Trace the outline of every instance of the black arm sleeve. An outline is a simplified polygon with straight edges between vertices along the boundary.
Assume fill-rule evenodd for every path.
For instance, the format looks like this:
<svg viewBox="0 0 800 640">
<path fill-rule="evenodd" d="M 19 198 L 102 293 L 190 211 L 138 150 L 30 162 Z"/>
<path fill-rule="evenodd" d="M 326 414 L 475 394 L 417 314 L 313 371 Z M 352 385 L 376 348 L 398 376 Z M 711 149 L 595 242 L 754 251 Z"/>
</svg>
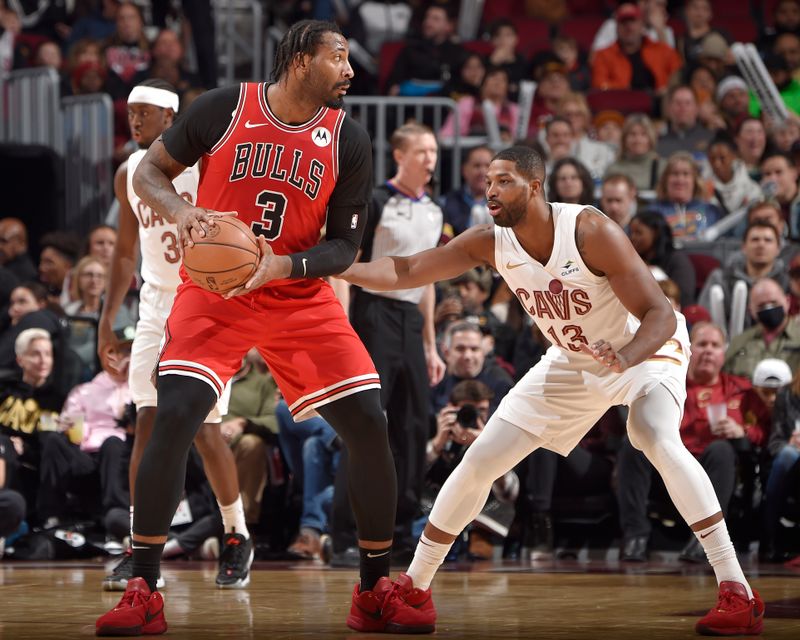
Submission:
<svg viewBox="0 0 800 640">
<path fill-rule="evenodd" d="M 187 111 L 179 116 L 171 127 L 162 134 L 162 141 L 167 151 L 175 160 L 188 167 L 192 166 L 218 142 L 228 129 L 238 104 L 240 85 L 210 90 L 199 96 L 190 106 Z"/>
<path fill-rule="evenodd" d="M 340 173 L 328 203 L 328 207 L 325 240 L 307 251 L 291 254 L 292 265 L 291 278 L 317 278 L 341 273 L 352 264 L 360 247 L 367 217 L 367 207 L 372 189 L 372 150 L 370 138 L 365 130 L 348 116 L 343 122 L 339 139 L 339 161 Z"/>
</svg>

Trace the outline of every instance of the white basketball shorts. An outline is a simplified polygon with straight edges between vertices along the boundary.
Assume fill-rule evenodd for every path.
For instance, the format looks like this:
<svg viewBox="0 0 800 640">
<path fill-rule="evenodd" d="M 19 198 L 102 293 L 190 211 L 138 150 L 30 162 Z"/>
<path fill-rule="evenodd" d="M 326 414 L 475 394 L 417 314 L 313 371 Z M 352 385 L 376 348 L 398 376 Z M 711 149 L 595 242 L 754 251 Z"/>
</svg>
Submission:
<svg viewBox="0 0 800 640">
<path fill-rule="evenodd" d="M 545 440 L 545 447 L 566 457 L 610 406 L 629 405 L 659 384 L 664 385 L 674 397 L 682 412 L 686 397 L 686 377 L 689 355 L 689 340 L 684 320 L 680 316 L 677 332 L 651 358 L 621 373 L 613 372 L 589 356 L 570 352 L 552 345 L 539 362 L 515 385 L 501 402 L 496 412 L 497 416 Z"/>
</svg>

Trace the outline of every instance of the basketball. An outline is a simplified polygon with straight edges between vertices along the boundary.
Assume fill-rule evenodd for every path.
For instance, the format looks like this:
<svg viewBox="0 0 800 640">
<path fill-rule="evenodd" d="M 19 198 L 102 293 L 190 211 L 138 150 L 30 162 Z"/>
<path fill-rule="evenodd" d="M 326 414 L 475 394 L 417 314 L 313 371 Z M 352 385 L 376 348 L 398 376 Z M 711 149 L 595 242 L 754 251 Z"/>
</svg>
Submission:
<svg viewBox="0 0 800 640">
<path fill-rule="evenodd" d="M 206 237 L 200 237 L 194 230 L 190 233 L 195 246 L 185 248 L 183 264 L 189 277 L 201 288 L 218 293 L 224 293 L 246 283 L 255 271 L 259 260 L 259 249 L 254 235 L 248 226 L 234 217 L 218 217 L 215 225 L 209 226 Z"/>
</svg>

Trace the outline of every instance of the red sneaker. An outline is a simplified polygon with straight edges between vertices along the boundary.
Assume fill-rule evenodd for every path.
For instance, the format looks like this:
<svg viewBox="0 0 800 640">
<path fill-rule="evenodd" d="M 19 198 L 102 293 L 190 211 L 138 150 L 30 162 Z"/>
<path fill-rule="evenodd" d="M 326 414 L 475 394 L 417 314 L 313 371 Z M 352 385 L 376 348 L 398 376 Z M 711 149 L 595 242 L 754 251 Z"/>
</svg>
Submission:
<svg viewBox="0 0 800 640">
<path fill-rule="evenodd" d="M 412 579 L 406 573 L 401 573 L 395 582 L 393 590 L 387 596 L 383 608 L 383 615 L 385 622 L 385 629 L 386 633 L 419 634 L 425 634 L 435 632 L 436 611 L 433 602 L 430 589 L 424 590 L 414 587 Z"/>
<path fill-rule="evenodd" d="M 736 635 L 758 635 L 762 633 L 765 608 L 764 604 L 757 592 L 753 590 L 753 599 L 748 598 L 746 588 L 740 582 L 724 581 L 719 584 L 719 595 L 716 607 L 711 609 L 708 614 L 699 620 L 696 625 L 696 632 L 701 635 L 723 636 Z"/>
<path fill-rule="evenodd" d="M 368 632 L 382 632 L 385 626 L 385 622 L 382 611 L 386 596 L 393 588 L 391 580 L 387 577 L 381 577 L 372 590 L 361 592 L 359 584 L 355 585 L 352 596 L 352 601 L 350 613 L 347 618 L 347 626 L 357 631 Z"/>
<path fill-rule="evenodd" d="M 146 582 L 141 577 L 128 580 L 125 592 L 118 604 L 110 611 L 96 620 L 96 636 L 131 636 L 163 634 L 167 629 L 167 624 L 163 614 L 164 602 L 160 592 L 151 592 Z"/>
</svg>

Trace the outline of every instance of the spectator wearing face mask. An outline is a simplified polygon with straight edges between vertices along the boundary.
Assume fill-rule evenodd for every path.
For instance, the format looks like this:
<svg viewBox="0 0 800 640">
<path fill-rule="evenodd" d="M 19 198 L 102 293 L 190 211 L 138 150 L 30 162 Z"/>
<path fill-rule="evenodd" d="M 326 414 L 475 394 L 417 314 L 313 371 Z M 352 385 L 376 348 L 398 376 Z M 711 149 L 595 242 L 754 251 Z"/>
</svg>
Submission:
<svg viewBox="0 0 800 640">
<path fill-rule="evenodd" d="M 785 361 L 793 371 L 800 367 L 800 319 L 788 317 L 789 301 L 780 284 L 769 278 L 762 278 L 753 285 L 749 298 L 749 311 L 756 320 L 756 324 L 732 339 L 725 358 L 724 369 L 727 373 L 751 378 L 758 362 L 766 358 L 777 358 Z"/>
<path fill-rule="evenodd" d="M 728 264 L 711 272 L 706 280 L 698 300 L 699 304 L 711 309 L 712 291 L 716 288 L 721 291 L 726 318 L 730 319 L 732 311 L 733 293 L 735 285 L 739 282 L 743 282 L 748 290 L 761 278 L 767 277 L 777 281 L 785 292 L 788 288 L 787 266 L 779 256 L 780 250 L 780 236 L 778 230 L 768 222 L 755 219 L 745 230 L 740 252 L 733 255 Z M 752 323 L 753 318 L 745 318 L 745 327 L 749 327 Z"/>
</svg>

